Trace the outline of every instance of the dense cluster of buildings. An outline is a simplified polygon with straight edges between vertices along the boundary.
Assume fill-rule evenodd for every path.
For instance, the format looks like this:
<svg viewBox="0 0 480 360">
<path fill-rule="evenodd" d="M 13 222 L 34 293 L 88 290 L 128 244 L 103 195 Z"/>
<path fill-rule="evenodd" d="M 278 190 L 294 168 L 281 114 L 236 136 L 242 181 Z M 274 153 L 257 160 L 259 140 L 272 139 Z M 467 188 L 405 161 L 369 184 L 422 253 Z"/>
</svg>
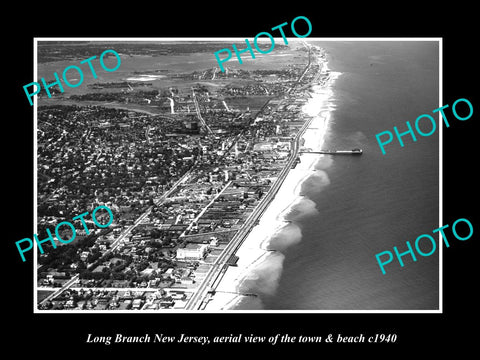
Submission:
<svg viewBox="0 0 480 360">
<path fill-rule="evenodd" d="M 305 89 L 291 90 L 293 81 L 285 81 L 269 87 L 283 96 L 269 99 L 255 110 L 245 111 L 229 108 L 220 95 L 234 88 L 227 86 L 210 95 L 207 89 L 196 88 L 196 97 L 203 116 L 200 121 L 189 89 L 182 91 L 169 89 L 175 108 L 166 116 L 153 116 L 127 110 L 90 106 L 58 106 L 38 107 L 38 232 L 40 236 L 46 227 L 105 203 L 114 211 L 115 222 L 108 230 L 83 236 L 73 243 L 50 251 L 39 257 L 38 283 L 40 291 L 46 294 L 78 274 L 75 284 L 55 298 L 44 302 L 39 295 L 40 307 L 44 309 L 90 309 L 97 310 L 182 308 L 217 258 L 275 182 L 291 154 L 292 140 L 306 119 L 300 109 L 306 100 Z M 241 94 L 257 95 L 266 85 L 237 86 Z M 315 70 L 303 75 L 309 79 L 318 74 Z M 291 74 L 299 75 L 299 68 Z M 208 123 L 208 132 L 203 122 Z"/>
<path fill-rule="evenodd" d="M 145 205 L 148 201 L 162 192 L 163 188 L 182 176 L 193 164 L 198 151 L 196 142 L 184 133 L 171 138 L 168 133 L 178 131 L 178 125 L 169 119 L 142 115 L 124 110 L 110 109 L 99 107 L 55 106 L 38 109 L 38 177 L 39 189 L 38 200 L 39 224 L 51 217 L 68 217 L 88 210 L 98 203 L 109 203 L 119 213 L 128 212 L 137 207 Z M 153 129 L 147 135 L 146 129 Z M 157 126 L 160 121 L 162 126 Z"/>
</svg>

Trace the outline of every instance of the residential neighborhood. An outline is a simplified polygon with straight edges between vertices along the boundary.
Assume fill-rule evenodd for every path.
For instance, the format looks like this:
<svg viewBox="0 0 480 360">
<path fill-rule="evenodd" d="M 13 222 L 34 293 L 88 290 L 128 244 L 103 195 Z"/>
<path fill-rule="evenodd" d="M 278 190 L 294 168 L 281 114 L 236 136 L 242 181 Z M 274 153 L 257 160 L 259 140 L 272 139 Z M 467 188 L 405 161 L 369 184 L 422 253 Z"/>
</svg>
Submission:
<svg viewBox="0 0 480 360">
<path fill-rule="evenodd" d="M 286 69 L 275 71 L 248 71 L 231 69 L 216 79 L 223 81 L 230 76 L 235 79 L 235 86 L 227 84 L 213 89 L 201 84 L 146 90 L 142 87 L 131 87 L 128 82 L 100 84 L 88 91 L 101 88 L 101 96 L 94 92 L 71 96 L 69 101 L 59 99 L 55 105 L 38 106 L 37 176 L 38 180 L 38 235 L 40 239 L 46 236 L 45 229 L 104 203 L 114 212 L 114 223 L 107 229 L 96 230 L 89 235 L 76 223 L 77 239 L 72 243 L 38 254 L 37 282 L 39 310 L 137 310 L 182 309 L 239 231 L 279 179 L 280 173 L 290 162 L 296 135 L 309 118 L 300 110 L 308 98 L 307 84 L 313 79 L 328 78 L 329 74 L 310 62 L 309 56 L 325 56 L 316 48 L 305 54 L 309 60 L 307 65 L 289 65 Z M 183 79 L 201 79 L 218 76 L 215 71 L 184 73 Z M 231 255 L 224 266 L 235 266 L 238 257 Z M 143 104 L 148 111 L 127 107 L 132 104 Z M 104 101 L 114 101 L 114 106 L 103 105 Z"/>
</svg>

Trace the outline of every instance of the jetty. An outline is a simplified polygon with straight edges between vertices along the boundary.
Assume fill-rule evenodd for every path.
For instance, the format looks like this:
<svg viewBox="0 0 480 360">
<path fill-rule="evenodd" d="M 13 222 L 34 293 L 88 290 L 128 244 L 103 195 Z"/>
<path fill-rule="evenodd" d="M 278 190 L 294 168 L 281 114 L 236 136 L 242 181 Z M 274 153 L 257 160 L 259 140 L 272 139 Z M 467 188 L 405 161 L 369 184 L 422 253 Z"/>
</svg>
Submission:
<svg viewBox="0 0 480 360">
<path fill-rule="evenodd" d="M 350 155 L 348 154 L 355 155 L 360 155 L 364 152 L 360 149 L 356 148 L 357 149 L 347 150 L 323 150 L 313 151 L 309 149 L 301 150 L 298 152 L 302 154 L 307 154 L 309 153 L 314 154 L 318 154 L 345 155 Z"/>
</svg>

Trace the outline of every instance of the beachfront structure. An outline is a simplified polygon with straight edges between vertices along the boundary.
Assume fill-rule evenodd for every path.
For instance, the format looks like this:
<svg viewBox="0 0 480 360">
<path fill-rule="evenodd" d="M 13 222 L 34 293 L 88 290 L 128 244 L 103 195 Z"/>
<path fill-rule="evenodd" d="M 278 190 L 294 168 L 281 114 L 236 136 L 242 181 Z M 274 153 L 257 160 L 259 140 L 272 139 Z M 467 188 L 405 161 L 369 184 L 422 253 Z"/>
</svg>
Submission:
<svg viewBox="0 0 480 360">
<path fill-rule="evenodd" d="M 177 249 L 176 256 L 178 260 L 200 260 L 204 258 L 207 251 L 208 245 L 206 244 L 195 244 L 191 243 L 193 244 L 187 244 L 186 248 L 181 248 Z"/>
</svg>

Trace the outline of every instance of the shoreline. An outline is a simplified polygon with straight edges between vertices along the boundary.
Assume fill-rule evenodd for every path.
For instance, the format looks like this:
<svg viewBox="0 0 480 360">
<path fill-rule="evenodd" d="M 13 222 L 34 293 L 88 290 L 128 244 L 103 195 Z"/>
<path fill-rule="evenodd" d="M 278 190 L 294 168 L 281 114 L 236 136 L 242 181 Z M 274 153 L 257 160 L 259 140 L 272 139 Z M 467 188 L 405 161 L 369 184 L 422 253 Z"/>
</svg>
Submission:
<svg viewBox="0 0 480 360">
<path fill-rule="evenodd" d="M 306 197 L 301 194 L 302 184 L 315 173 L 315 164 L 326 155 L 300 154 L 300 162 L 295 168 L 290 170 L 279 190 L 259 220 L 258 224 L 251 231 L 236 253 L 239 258 L 236 267 L 229 266 L 218 286 L 215 294 L 206 306 L 205 310 L 234 310 L 245 296 L 238 292 L 259 293 L 267 295 L 274 295 L 281 276 L 285 256 L 282 252 L 289 247 L 301 241 L 302 236 L 300 227 L 292 220 L 287 219 L 292 210 L 300 208 L 302 217 L 317 211 L 315 205 Z M 314 84 L 307 103 L 302 107 L 302 111 L 313 118 L 309 126 L 303 135 L 304 147 L 315 149 L 320 149 L 324 142 L 332 112 L 335 108 L 331 102 L 333 94 L 333 84 L 341 73 L 330 71 L 330 75 L 325 85 Z M 256 283 L 261 290 L 253 289 L 244 289 L 250 283 Z M 257 306 L 262 308 L 261 299 L 257 294 Z M 329 70 L 326 61 L 322 63 L 324 70 Z"/>
</svg>

